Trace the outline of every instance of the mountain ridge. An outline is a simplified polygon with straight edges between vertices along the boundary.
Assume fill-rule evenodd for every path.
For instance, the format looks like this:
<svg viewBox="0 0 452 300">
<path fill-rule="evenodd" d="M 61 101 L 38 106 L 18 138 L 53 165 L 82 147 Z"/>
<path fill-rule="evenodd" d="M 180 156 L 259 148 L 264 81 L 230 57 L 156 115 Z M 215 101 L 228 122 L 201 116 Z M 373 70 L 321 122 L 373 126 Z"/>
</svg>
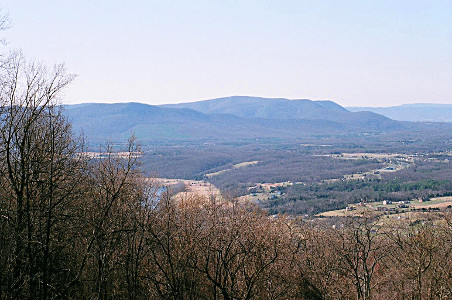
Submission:
<svg viewBox="0 0 452 300">
<path fill-rule="evenodd" d="M 166 143 L 181 142 L 254 140 L 259 139 L 295 139 L 361 136 L 396 135 L 403 139 L 408 135 L 426 134 L 431 135 L 452 131 L 452 125 L 448 123 L 415 123 L 393 120 L 377 113 L 363 111 L 353 112 L 332 101 L 326 100 L 316 101 L 305 99 L 292 100 L 281 98 L 264 98 L 244 96 L 234 96 L 201 101 L 168 105 L 151 105 L 137 102 L 106 104 L 98 103 L 88 103 L 65 106 L 65 113 L 73 125 L 74 132 L 78 134 L 83 132 L 90 143 L 94 144 L 109 141 L 125 142 L 133 132 L 142 143 L 162 142 Z"/>
<path fill-rule="evenodd" d="M 159 105 L 162 107 L 177 108 L 189 108 L 203 113 L 210 114 L 216 113 L 225 114 L 232 114 L 241 117 L 248 117 L 274 119 L 316 119 L 316 114 L 318 119 L 323 119 L 319 113 L 329 111 L 342 112 L 346 112 L 347 110 L 333 101 L 327 100 L 321 100 L 315 101 L 307 99 L 295 99 L 291 100 L 283 98 L 269 98 L 246 96 L 232 96 L 184 103 Z"/>
<path fill-rule="evenodd" d="M 95 143 L 106 140 L 119 141 L 125 141 L 133 132 L 142 142 L 171 141 L 229 140 L 270 138 L 300 138 L 324 136 L 359 134 L 363 132 L 374 133 L 397 130 L 405 128 L 404 124 L 373 113 L 365 112 L 351 112 L 331 101 L 291 100 L 280 98 L 274 99 L 249 97 L 226 98 L 214 99 L 207 103 L 211 109 L 204 109 L 205 112 L 186 107 L 176 107 L 172 105 L 163 105 L 157 106 L 134 102 L 110 104 L 95 103 L 65 106 L 66 113 L 76 133 L 84 133 L 91 142 Z M 229 110 L 222 109 L 235 100 L 235 105 L 229 106 Z M 206 106 L 206 101 L 201 101 L 195 105 Z M 260 105 L 265 102 L 264 108 Z M 249 103 L 247 107 L 243 102 Z"/>
<path fill-rule="evenodd" d="M 452 122 L 452 104 L 441 104 L 419 103 L 414 103 L 412 104 L 405 104 L 396 106 L 384 107 L 347 107 L 348 110 L 354 112 L 367 111 L 377 113 L 385 116 L 394 120 L 402 121 L 419 122 Z"/>
</svg>

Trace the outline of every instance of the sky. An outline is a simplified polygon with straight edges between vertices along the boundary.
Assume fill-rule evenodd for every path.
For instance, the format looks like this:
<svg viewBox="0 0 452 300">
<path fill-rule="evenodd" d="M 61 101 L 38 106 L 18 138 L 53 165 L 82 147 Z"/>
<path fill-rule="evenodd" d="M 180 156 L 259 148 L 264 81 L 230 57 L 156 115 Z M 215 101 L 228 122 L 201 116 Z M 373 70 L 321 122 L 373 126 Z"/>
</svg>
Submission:
<svg viewBox="0 0 452 300">
<path fill-rule="evenodd" d="M 37 1 L 5 0 L 0 3 L 1 12 L 8 14 L 11 25 L 9 29 L 1 33 L 8 43 L 3 49 L 21 49 L 26 57 L 50 65 L 64 62 L 69 72 L 76 74 L 77 78 L 65 91 L 63 102 L 67 104 L 89 102 L 137 102 L 156 104 L 185 102 L 237 95 L 319 100 L 324 99 L 332 100 L 344 106 L 387 106 L 411 103 L 452 103 L 452 0 L 441 1 L 397 0 L 322 1 L 268 0 L 165 0 L 129 1 L 101 0 L 93 1 L 43 0 Z"/>
</svg>

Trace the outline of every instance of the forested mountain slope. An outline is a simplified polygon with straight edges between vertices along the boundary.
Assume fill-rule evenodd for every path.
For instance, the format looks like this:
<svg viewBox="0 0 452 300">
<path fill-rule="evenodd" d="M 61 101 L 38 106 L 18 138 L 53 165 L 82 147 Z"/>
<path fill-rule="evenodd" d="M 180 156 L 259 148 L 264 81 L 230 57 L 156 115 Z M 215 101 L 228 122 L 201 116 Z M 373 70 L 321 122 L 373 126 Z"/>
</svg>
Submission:
<svg viewBox="0 0 452 300">
<path fill-rule="evenodd" d="M 365 112 L 353 113 L 343 107 L 332 101 L 314 101 L 306 99 L 296 100 L 292 100 L 281 98 L 266 98 L 243 96 L 228 97 L 209 100 L 185 103 L 165 105 L 162 107 L 181 108 L 187 108 L 207 114 L 231 114 L 239 117 L 250 118 L 258 118 L 288 120 L 325 120 L 350 124 L 384 124 L 388 125 L 392 122 L 388 118 L 374 113 Z"/>
<path fill-rule="evenodd" d="M 84 132 L 89 141 L 95 143 L 109 139 L 113 141 L 125 141 L 133 132 L 141 142 L 172 141 L 231 140 L 269 138 L 297 138 L 369 134 L 405 130 L 410 127 L 402 122 L 398 122 L 373 113 L 351 113 L 333 102 L 301 100 L 300 105 L 287 100 L 278 100 L 260 109 L 255 108 L 258 104 L 257 99 L 253 98 L 246 98 L 251 104 L 239 114 L 238 110 L 241 104 L 231 105 L 231 111 L 213 107 L 217 100 L 208 103 L 213 109 L 202 109 L 204 112 L 189 108 L 169 106 L 155 106 L 137 103 L 98 104 L 98 103 L 71 105 L 65 107 L 66 114 L 71 122 L 76 133 Z M 225 107 L 225 100 L 219 100 L 218 107 Z M 233 107 L 237 107 L 237 113 L 231 114 Z M 294 105 L 299 106 L 297 111 L 293 113 L 296 109 Z M 229 99 L 227 103 L 236 101 Z M 272 118 L 271 111 L 275 113 Z"/>
</svg>

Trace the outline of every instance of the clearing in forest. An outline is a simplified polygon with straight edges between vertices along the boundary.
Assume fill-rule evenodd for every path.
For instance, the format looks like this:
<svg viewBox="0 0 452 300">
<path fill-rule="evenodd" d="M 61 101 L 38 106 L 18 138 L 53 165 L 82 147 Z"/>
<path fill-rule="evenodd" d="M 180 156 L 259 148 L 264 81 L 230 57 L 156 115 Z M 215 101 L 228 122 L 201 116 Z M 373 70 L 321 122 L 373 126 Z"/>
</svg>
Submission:
<svg viewBox="0 0 452 300">
<path fill-rule="evenodd" d="M 215 176 L 217 176 L 223 173 L 230 171 L 234 169 L 242 168 L 248 166 L 256 165 L 259 161 L 249 161 L 245 162 L 239 163 L 233 165 L 232 168 L 227 169 L 211 173 L 206 174 L 205 176 L 209 178 Z"/>
</svg>

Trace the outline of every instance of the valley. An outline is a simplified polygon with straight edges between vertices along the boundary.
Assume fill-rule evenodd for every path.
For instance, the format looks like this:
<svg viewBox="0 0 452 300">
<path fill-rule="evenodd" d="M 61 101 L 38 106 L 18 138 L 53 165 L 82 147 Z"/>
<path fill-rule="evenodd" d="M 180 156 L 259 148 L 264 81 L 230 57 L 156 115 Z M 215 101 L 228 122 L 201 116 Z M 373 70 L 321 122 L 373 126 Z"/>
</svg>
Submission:
<svg viewBox="0 0 452 300">
<path fill-rule="evenodd" d="M 314 147 L 308 150 L 296 144 L 280 145 L 276 146 L 250 145 L 217 145 L 204 148 L 188 146 L 178 147 L 161 147 L 143 155 L 142 160 L 144 169 L 161 170 L 156 173 L 163 177 L 208 182 L 230 197 L 237 197 L 239 201 L 254 203 L 266 209 L 271 213 L 306 214 L 312 215 L 330 210 L 345 209 L 347 205 L 363 201 L 371 203 L 385 200 L 408 201 L 417 197 L 430 196 L 446 196 L 452 193 L 452 165 L 448 151 L 421 154 L 415 148 L 411 154 L 405 153 L 337 152 L 341 148 L 332 147 L 327 150 L 331 154 L 325 154 L 325 147 Z"/>
<path fill-rule="evenodd" d="M 244 202 L 255 204 L 272 214 L 283 213 L 294 215 L 315 215 L 323 212 L 344 209 L 349 205 L 361 202 L 374 203 L 385 200 L 406 201 L 419 197 L 436 197 L 447 196 L 452 193 L 452 165 L 450 154 L 452 150 L 452 123 L 431 123 L 395 121 L 373 112 L 352 112 L 331 101 L 293 100 L 238 96 L 194 102 L 157 106 L 136 103 L 75 105 L 64 108 L 68 118 L 74 122 L 74 131 L 82 128 L 90 149 L 95 152 L 99 142 L 107 139 L 120 148 L 133 133 L 141 149 L 140 155 L 141 169 L 146 175 L 173 179 L 172 186 L 177 190 L 187 190 L 205 195 L 213 191 Z"/>
</svg>

